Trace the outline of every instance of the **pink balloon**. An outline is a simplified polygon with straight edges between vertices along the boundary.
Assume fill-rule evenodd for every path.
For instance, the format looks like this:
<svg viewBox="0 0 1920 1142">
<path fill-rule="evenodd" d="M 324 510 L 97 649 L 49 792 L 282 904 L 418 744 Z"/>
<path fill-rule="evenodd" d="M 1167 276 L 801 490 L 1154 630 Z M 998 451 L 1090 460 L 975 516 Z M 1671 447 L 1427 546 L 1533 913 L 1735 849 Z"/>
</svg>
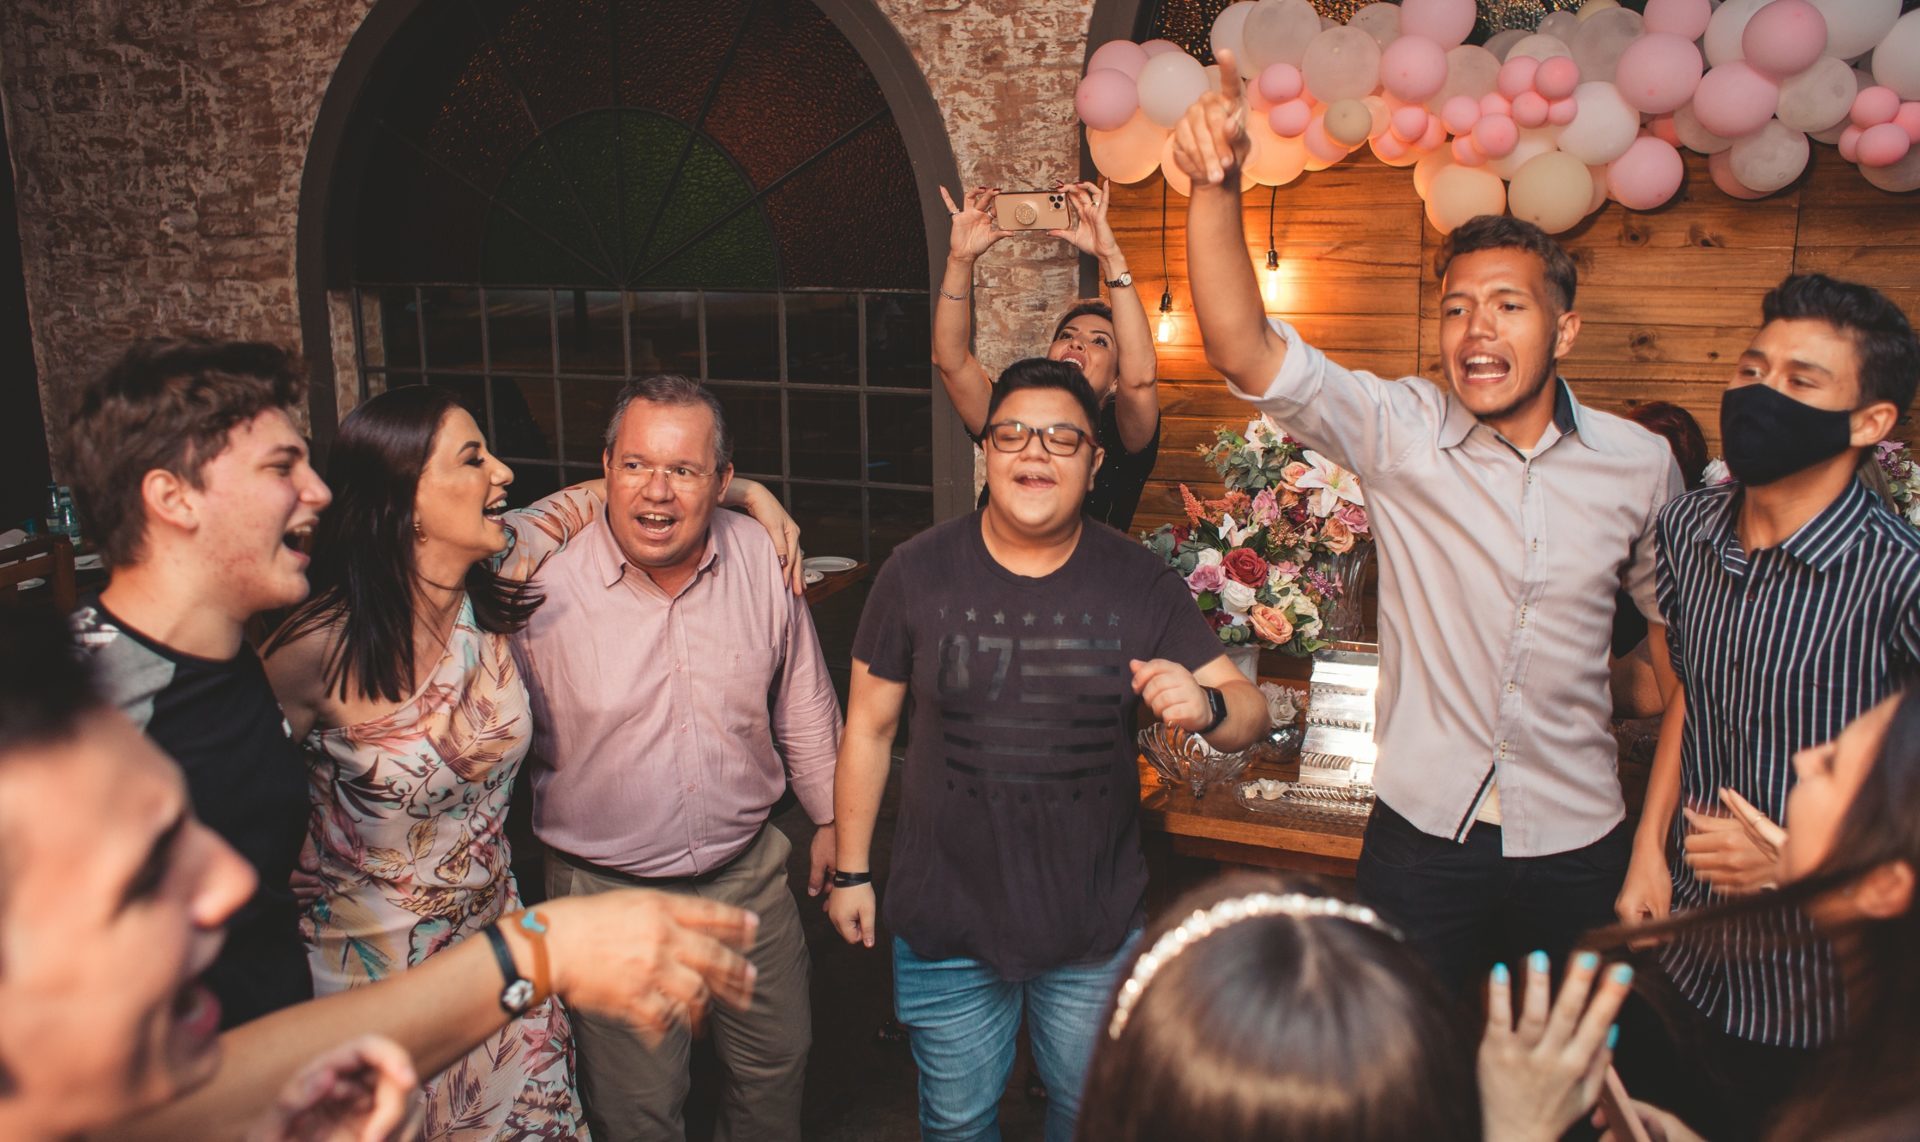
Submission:
<svg viewBox="0 0 1920 1142">
<path fill-rule="evenodd" d="M 1913 141 L 1902 127 L 1895 123 L 1887 122 L 1865 129 L 1857 141 L 1857 160 L 1862 166 L 1884 167 L 1893 165 L 1904 158 L 1913 145 Z"/>
<path fill-rule="evenodd" d="M 1417 35 L 1432 40 L 1443 48 L 1450 48 L 1462 44 L 1473 30 L 1477 15 L 1475 0 L 1402 0 L 1399 16 L 1399 25 L 1402 35 Z"/>
<path fill-rule="evenodd" d="M 1519 140 L 1518 127 L 1514 120 L 1505 116 L 1490 115 L 1481 117 L 1472 131 L 1472 138 L 1476 146 L 1488 157 L 1497 158 L 1511 154 Z"/>
<path fill-rule="evenodd" d="M 1446 139 L 1445 125 L 1439 117 L 1430 117 L 1427 129 L 1416 145 L 1417 149 L 1430 152 L 1438 149 Z"/>
<path fill-rule="evenodd" d="M 1742 185 L 1733 174 L 1731 168 L 1731 150 L 1714 153 L 1708 157 L 1708 169 L 1711 179 L 1720 190 L 1731 197 L 1747 200 L 1754 200 L 1766 197 L 1763 193 L 1755 191 Z"/>
<path fill-rule="evenodd" d="M 1392 163 L 1406 157 L 1410 152 L 1408 145 L 1390 132 L 1371 140 L 1370 145 L 1375 154 L 1384 162 Z"/>
<path fill-rule="evenodd" d="M 1851 110 L 1851 122 L 1863 129 L 1880 124 L 1892 122 L 1901 109 L 1901 99 L 1892 89 L 1882 86 L 1870 86 L 1863 89 L 1857 94 Z"/>
<path fill-rule="evenodd" d="M 1512 104 L 1496 92 L 1491 92 L 1481 98 L 1479 102 L 1479 110 L 1482 115 L 1512 115 Z"/>
<path fill-rule="evenodd" d="M 1546 98 L 1536 91 L 1529 90 L 1522 93 L 1513 100 L 1511 112 L 1513 119 L 1521 126 L 1532 128 L 1540 127 L 1546 124 L 1550 110 L 1550 105 Z"/>
<path fill-rule="evenodd" d="M 1692 104 L 1694 115 L 1705 129 L 1724 138 L 1737 139 L 1760 129 L 1771 118 L 1778 105 L 1779 88 L 1773 81 L 1742 60 L 1718 65 L 1707 72 L 1696 90 Z"/>
<path fill-rule="evenodd" d="M 1393 111 L 1391 118 L 1391 134 L 1402 143 L 1412 143 L 1418 140 L 1425 132 L 1431 117 L 1425 108 L 1415 105 L 1408 105 Z"/>
<path fill-rule="evenodd" d="M 1668 33 L 1651 33 L 1638 38 L 1629 45 L 1618 61 L 1614 82 L 1629 105 L 1646 114 L 1661 114 L 1675 111 L 1693 98 L 1702 76 L 1703 61 L 1699 49 L 1692 41 Z"/>
<path fill-rule="evenodd" d="M 1674 118 L 1672 113 L 1654 116 L 1647 125 L 1650 132 L 1656 137 L 1677 147 L 1681 145 L 1681 141 L 1674 123 Z"/>
<path fill-rule="evenodd" d="M 1487 155 L 1474 146 L 1472 135 L 1455 137 L 1451 144 L 1451 151 L 1455 161 L 1461 165 L 1477 167 L 1485 164 L 1489 160 Z"/>
<path fill-rule="evenodd" d="M 1669 201 L 1684 182 L 1684 163 L 1675 145 L 1650 135 L 1643 135 L 1635 140 L 1625 153 L 1607 167 L 1607 185 L 1610 196 L 1628 208 L 1635 210 L 1651 210 Z"/>
<path fill-rule="evenodd" d="M 1440 118 L 1444 123 L 1447 130 L 1457 135 L 1469 132 L 1481 113 L 1479 102 L 1468 95 L 1459 95 L 1451 98 L 1441 107 Z"/>
<path fill-rule="evenodd" d="M 1075 99 L 1076 112 L 1089 129 L 1116 130 L 1128 121 L 1138 107 L 1138 89 L 1136 81 L 1117 69 L 1101 68 L 1090 72 L 1079 84 Z"/>
<path fill-rule="evenodd" d="M 1644 11 L 1643 26 L 1644 32 L 1676 35 L 1690 41 L 1698 39 L 1705 31 L 1713 12 L 1710 0 L 1647 0 Z"/>
<path fill-rule="evenodd" d="M 1548 105 L 1547 123 L 1556 126 L 1565 126 L 1573 122 L 1577 116 L 1579 106 L 1576 99 L 1570 97 L 1553 101 Z"/>
<path fill-rule="evenodd" d="M 1386 91 L 1393 96 L 1411 102 L 1422 102 L 1439 92 L 1447 81 L 1448 67 L 1445 49 L 1425 36 L 1403 34 L 1387 45 L 1381 56 L 1381 78 Z"/>
<path fill-rule="evenodd" d="M 1864 133 L 1864 129 L 1856 125 L 1849 124 L 1842 132 L 1837 142 L 1837 148 L 1843 159 L 1849 162 L 1859 162 L 1858 148 L 1859 142 Z"/>
<path fill-rule="evenodd" d="M 1754 13 L 1745 28 L 1742 37 L 1742 49 L 1745 59 L 1762 72 L 1779 80 L 1797 74 L 1809 67 L 1820 57 L 1827 43 L 1827 24 L 1819 10 L 1805 0 L 1776 0 Z"/>
<path fill-rule="evenodd" d="M 1257 86 L 1266 99 L 1275 105 L 1297 98 L 1304 89 L 1304 79 L 1299 69 L 1291 64 L 1280 62 L 1269 65 L 1259 73 Z"/>
<path fill-rule="evenodd" d="M 1125 40 L 1114 40 L 1103 44 L 1093 52 L 1088 62 L 1087 71 L 1089 75 L 1098 70 L 1109 69 L 1117 70 L 1136 80 L 1149 57 L 1147 52 L 1141 45 Z"/>
<path fill-rule="evenodd" d="M 1549 100 L 1563 99 L 1572 96 L 1580 81 L 1580 66 L 1570 57 L 1556 56 L 1541 62 L 1534 78 L 1534 89 Z"/>
<path fill-rule="evenodd" d="M 1304 134 L 1313 119 L 1313 103 L 1303 98 L 1295 98 L 1274 105 L 1268 112 L 1269 125 L 1276 134 L 1284 138 L 1297 138 Z"/>
<path fill-rule="evenodd" d="M 1500 95 L 1510 100 L 1529 90 L 1534 86 L 1541 64 L 1538 59 L 1527 56 L 1509 58 L 1501 67 L 1497 75 L 1496 89 Z"/>
<path fill-rule="evenodd" d="M 1325 131 L 1324 112 L 1313 116 L 1302 137 L 1308 153 L 1312 156 L 1328 163 L 1335 162 L 1349 154 L 1349 148 L 1331 138 Z"/>
<path fill-rule="evenodd" d="M 1913 143 L 1920 144 L 1920 102 L 1904 102 L 1893 121 L 1904 129 Z"/>
</svg>

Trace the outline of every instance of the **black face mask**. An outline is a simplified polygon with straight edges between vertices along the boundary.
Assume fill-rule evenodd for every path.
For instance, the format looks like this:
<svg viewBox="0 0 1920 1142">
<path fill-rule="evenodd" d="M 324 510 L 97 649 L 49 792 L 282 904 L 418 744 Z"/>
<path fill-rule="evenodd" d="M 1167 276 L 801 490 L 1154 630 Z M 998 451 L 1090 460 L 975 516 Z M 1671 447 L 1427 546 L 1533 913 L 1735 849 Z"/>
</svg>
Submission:
<svg viewBox="0 0 1920 1142">
<path fill-rule="evenodd" d="M 1733 476 L 1745 486 L 1763 486 L 1795 474 L 1842 453 L 1851 447 L 1851 412 L 1818 409 L 1784 395 L 1760 382 L 1725 390 L 1721 405 L 1721 430 L 1726 463 Z"/>
</svg>

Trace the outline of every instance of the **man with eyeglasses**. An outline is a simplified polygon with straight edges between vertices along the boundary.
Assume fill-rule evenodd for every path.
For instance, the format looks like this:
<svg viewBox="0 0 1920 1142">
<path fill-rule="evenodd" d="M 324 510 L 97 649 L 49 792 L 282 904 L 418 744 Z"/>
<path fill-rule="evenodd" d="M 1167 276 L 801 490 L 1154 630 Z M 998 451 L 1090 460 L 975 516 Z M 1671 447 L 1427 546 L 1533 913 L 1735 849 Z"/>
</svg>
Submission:
<svg viewBox="0 0 1920 1142">
<path fill-rule="evenodd" d="M 835 790 L 840 850 L 828 914 L 845 940 L 870 947 L 877 941 L 871 842 L 900 717 L 910 692 L 914 698 L 885 916 L 893 941 L 896 1010 L 919 1066 L 922 1137 L 933 1140 L 997 1137 L 996 1108 L 1012 1065 L 1023 1008 L 1048 1101 L 1046 1138 L 1070 1139 L 1099 1019 L 1143 920 L 1145 869 L 1140 849 L 1134 719 L 1139 707 L 1226 750 L 1244 747 L 1267 725 L 1263 699 L 1227 658 L 1180 577 L 1141 545 L 1082 514 L 1083 500 L 1103 457 L 1093 437 L 1099 409 L 1085 376 L 1069 363 L 1030 358 L 1010 366 L 992 391 L 985 426 L 988 497 L 981 510 L 931 529 L 895 550 L 877 580 L 856 636 L 848 718 Z"/>
<path fill-rule="evenodd" d="M 535 732 L 534 830 L 548 848 L 547 889 L 555 897 L 637 886 L 695 895 L 750 909 L 761 921 L 749 958 L 757 972 L 752 1010 L 713 1012 L 713 1037 L 727 1071 L 720 1133 L 732 1138 L 797 1139 L 810 1029 L 807 952 L 786 871 L 791 844 L 767 819 L 789 783 L 817 828 L 811 846 L 809 891 L 818 894 L 830 873 L 835 848 L 832 789 L 840 722 L 837 701 L 805 601 L 789 591 L 773 543 L 754 521 L 716 510 L 732 478 L 731 442 L 719 403 L 703 386 L 682 376 L 656 375 L 629 382 L 618 398 L 605 438 L 606 511 L 542 561 L 530 583 L 546 600 L 513 646 L 531 693 Z M 682 1139 L 690 1036 L 683 1027 L 653 1049 L 618 1024 L 575 1013 L 581 1096 L 595 1139 Z M 517 528 L 520 542 L 542 543 L 541 528 Z"/>
</svg>

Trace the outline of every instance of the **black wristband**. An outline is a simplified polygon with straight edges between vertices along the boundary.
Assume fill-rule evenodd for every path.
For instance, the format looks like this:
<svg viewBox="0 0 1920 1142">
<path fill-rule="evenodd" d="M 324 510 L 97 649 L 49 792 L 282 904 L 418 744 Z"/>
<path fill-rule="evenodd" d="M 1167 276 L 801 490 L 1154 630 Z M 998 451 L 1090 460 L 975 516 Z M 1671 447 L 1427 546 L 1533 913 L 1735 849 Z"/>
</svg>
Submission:
<svg viewBox="0 0 1920 1142">
<path fill-rule="evenodd" d="M 852 872 L 836 871 L 832 878 L 832 888 L 849 888 L 870 884 L 872 879 L 870 872 Z"/>
<path fill-rule="evenodd" d="M 499 997 L 500 1007 L 510 1016 L 518 1017 L 531 1006 L 535 992 L 535 984 L 520 974 L 504 935 L 496 922 L 483 930 L 503 978 L 504 987 Z"/>
<path fill-rule="evenodd" d="M 1229 712 L 1222 693 L 1218 688 L 1202 686 L 1202 690 L 1208 701 L 1211 713 L 1211 721 L 1199 732 L 1203 735 L 1211 733 L 1219 727 L 1227 718 Z"/>
</svg>

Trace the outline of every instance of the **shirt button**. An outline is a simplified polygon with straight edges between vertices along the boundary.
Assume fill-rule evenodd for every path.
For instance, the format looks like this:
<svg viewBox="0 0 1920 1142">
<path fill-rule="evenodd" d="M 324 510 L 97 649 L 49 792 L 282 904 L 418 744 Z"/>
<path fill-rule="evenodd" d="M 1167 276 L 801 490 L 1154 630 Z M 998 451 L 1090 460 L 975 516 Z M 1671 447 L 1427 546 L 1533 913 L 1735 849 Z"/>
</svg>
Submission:
<svg viewBox="0 0 1920 1142">
<path fill-rule="evenodd" d="M 1509 694 L 1515 692 L 1516 688 L 1516 684 L 1513 681 L 1506 684 L 1506 690 Z"/>
<path fill-rule="evenodd" d="M 696 792 L 698 787 L 694 784 L 688 784 L 685 789 L 689 792 Z"/>
</svg>

